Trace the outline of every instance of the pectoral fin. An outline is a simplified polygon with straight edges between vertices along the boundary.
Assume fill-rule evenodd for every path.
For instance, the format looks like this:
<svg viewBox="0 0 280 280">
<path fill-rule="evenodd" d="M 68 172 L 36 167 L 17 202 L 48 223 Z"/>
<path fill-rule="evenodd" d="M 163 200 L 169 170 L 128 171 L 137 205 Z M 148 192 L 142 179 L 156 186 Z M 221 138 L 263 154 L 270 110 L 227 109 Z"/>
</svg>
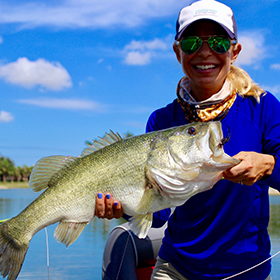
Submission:
<svg viewBox="0 0 280 280">
<path fill-rule="evenodd" d="M 54 234 L 55 239 L 59 242 L 67 246 L 67 247 L 73 243 L 79 236 L 85 227 L 89 222 L 83 222 L 81 223 L 77 222 L 65 221 L 61 221 L 57 227 Z"/>
<path fill-rule="evenodd" d="M 152 224 L 153 215 L 152 213 L 148 213 L 146 214 L 138 215 L 131 218 L 129 222 L 130 227 L 134 234 L 138 236 L 139 238 L 144 239 L 147 235 L 148 231 L 150 228 Z"/>
<path fill-rule="evenodd" d="M 30 178 L 29 184 L 31 189 L 36 192 L 44 189 L 50 186 L 53 179 L 55 181 L 55 177 L 59 171 L 66 167 L 71 165 L 76 159 L 76 157 L 68 156 L 51 156 L 49 157 L 45 157 L 41 159 L 37 162 L 33 168 Z"/>
</svg>

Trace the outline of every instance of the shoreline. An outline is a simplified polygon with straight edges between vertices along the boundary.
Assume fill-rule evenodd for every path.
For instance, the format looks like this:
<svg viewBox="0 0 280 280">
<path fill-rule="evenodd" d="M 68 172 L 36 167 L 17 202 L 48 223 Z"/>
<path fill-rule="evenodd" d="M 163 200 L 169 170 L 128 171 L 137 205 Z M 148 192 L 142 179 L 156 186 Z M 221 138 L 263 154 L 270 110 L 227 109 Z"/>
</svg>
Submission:
<svg viewBox="0 0 280 280">
<path fill-rule="evenodd" d="M 29 188 L 29 186 L 28 182 L 15 182 L 13 183 L 9 182 L 5 182 L 5 183 L 1 181 L 0 184 L 0 190 L 3 189 L 8 189 L 23 188 Z"/>
</svg>

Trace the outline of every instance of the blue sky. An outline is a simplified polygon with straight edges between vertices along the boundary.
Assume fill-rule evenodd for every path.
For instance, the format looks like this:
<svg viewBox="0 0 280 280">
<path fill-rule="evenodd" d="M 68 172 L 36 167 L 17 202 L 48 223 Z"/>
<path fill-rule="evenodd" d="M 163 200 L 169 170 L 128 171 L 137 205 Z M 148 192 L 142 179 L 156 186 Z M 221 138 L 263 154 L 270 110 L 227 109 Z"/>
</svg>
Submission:
<svg viewBox="0 0 280 280">
<path fill-rule="evenodd" d="M 85 141 L 96 138 L 111 130 L 123 134 L 129 131 L 135 135 L 144 133 L 147 119 L 152 111 L 169 103 L 176 97 L 176 86 L 183 74 L 172 50 L 176 21 L 179 10 L 191 2 L 187 0 L 67 0 L 33 0 L 0 0 L 0 152 L 4 157 L 9 157 L 18 165 L 32 165 L 43 156 L 58 154 L 78 156 L 85 147 Z M 245 69 L 258 84 L 280 98 L 280 27 L 279 20 L 280 0 L 236 0 L 222 2 L 231 6 L 235 14 L 239 33 L 239 40 L 243 48 L 236 64 Z"/>
</svg>

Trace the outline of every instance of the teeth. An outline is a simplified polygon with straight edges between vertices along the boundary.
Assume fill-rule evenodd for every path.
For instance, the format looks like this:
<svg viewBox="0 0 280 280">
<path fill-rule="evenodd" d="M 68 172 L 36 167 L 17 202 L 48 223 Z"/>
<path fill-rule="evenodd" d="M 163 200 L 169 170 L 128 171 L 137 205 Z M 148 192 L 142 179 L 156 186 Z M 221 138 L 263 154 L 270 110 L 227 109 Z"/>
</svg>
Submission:
<svg viewBox="0 0 280 280">
<path fill-rule="evenodd" d="M 203 70 L 211 69 L 215 68 L 215 65 L 197 65 L 196 68 Z"/>
</svg>

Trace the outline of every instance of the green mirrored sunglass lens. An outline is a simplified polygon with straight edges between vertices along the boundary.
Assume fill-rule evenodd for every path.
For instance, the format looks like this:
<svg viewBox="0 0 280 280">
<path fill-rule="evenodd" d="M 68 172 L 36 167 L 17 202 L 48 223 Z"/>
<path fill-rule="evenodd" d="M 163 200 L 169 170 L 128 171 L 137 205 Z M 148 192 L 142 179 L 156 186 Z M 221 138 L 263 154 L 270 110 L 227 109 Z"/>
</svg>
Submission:
<svg viewBox="0 0 280 280">
<path fill-rule="evenodd" d="M 182 40 L 180 46 L 181 44 L 181 48 L 185 53 L 190 54 L 191 54 L 197 51 L 200 47 L 202 43 L 202 40 L 200 38 L 196 37 L 189 37 L 187 38 Z"/>
<path fill-rule="evenodd" d="M 222 54 L 227 52 L 229 49 L 231 44 L 229 39 L 228 38 L 220 37 L 210 37 L 208 41 L 209 45 L 214 51 Z"/>
<path fill-rule="evenodd" d="M 229 39 L 225 37 L 215 36 L 208 39 L 208 43 L 211 49 L 218 53 L 222 54 L 227 52 L 229 50 L 231 43 Z M 189 37 L 184 39 L 180 42 L 181 48 L 184 52 L 188 54 L 192 54 L 196 52 L 201 46 L 203 41 L 201 38 L 195 36 L 191 36 Z"/>
</svg>

